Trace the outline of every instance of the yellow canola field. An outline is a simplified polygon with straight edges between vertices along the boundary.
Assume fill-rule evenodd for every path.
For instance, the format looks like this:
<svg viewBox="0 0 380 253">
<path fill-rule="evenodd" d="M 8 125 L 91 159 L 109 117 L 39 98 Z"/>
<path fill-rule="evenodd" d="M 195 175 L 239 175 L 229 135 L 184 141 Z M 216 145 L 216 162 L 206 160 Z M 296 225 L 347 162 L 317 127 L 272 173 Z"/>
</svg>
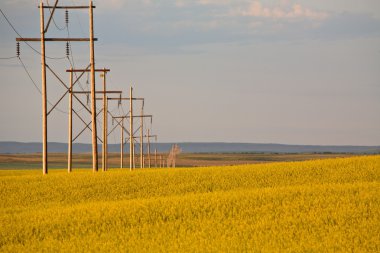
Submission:
<svg viewBox="0 0 380 253">
<path fill-rule="evenodd" d="M 106 173 L 93 173 L 89 170 L 82 170 L 69 174 L 62 170 L 51 170 L 48 176 L 42 176 L 40 171 L 0 171 L 0 252 L 380 252 L 380 156 L 322 160 L 303 162 L 280 163 L 224 167 L 142 170 L 131 172 L 127 170 L 113 170 Z"/>
</svg>

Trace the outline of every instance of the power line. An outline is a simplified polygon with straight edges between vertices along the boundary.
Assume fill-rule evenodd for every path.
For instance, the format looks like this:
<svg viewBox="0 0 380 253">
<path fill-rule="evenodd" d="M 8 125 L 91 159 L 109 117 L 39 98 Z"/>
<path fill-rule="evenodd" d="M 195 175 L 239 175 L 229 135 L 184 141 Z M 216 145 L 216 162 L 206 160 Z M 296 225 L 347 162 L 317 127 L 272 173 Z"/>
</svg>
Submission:
<svg viewBox="0 0 380 253">
<path fill-rule="evenodd" d="M 37 85 L 36 83 L 31 76 L 31 75 L 26 66 L 20 57 L 18 57 L 19 60 L 21 64 L 24 69 L 24 70 L 27 74 L 29 78 L 33 84 L 34 86 L 41 95 L 41 91 L 40 89 Z"/>
<path fill-rule="evenodd" d="M 75 60 L 74 60 L 72 47 L 70 42 L 68 42 L 69 44 L 69 48 L 71 60 L 71 62 L 69 57 L 68 59 L 70 63 L 71 67 L 75 68 Z M 79 23 L 80 30 L 82 31 L 82 34 L 85 34 L 83 30 L 83 28 L 80 20 L 78 15 L 74 12 L 74 14 L 76 17 Z M 68 23 L 68 16 L 67 18 L 67 25 L 66 25 L 68 37 L 70 38 L 70 29 Z M 88 74 L 87 76 L 86 87 L 88 91 L 90 89 L 88 79 Z M 81 82 L 78 79 L 78 83 L 83 92 L 84 90 L 84 89 Z M 76 6 L 74 2 L 71 0 L 73 6 Z M 75 71 L 75 76 L 77 79 L 77 75 Z M 49 5 L 49 2 L 48 3 Z"/>
<path fill-rule="evenodd" d="M 21 57 L 17 57 L 19 60 L 24 70 L 27 74 L 30 80 L 36 89 L 39 93 L 41 95 L 42 93 L 40 89 L 36 83 L 33 79 L 31 75 L 26 66 L 22 60 Z M 62 110 L 57 107 L 55 109 L 60 112 L 64 114 L 68 114 L 68 113 Z M 53 105 L 48 99 L 47 101 L 52 107 Z"/>
<path fill-rule="evenodd" d="M 54 17 L 52 17 L 52 20 L 56 28 L 61 31 L 65 30 L 67 26 L 66 26 L 62 28 L 59 27 L 55 21 Z M 50 8 L 49 7 L 49 11 L 52 16 L 52 12 Z M 50 5 L 49 0 L 47 0 L 47 4 Z"/>
<path fill-rule="evenodd" d="M 69 48 L 69 50 L 70 56 L 67 56 L 67 60 L 68 59 L 71 66 L 71 67 L 75 69 L 75 62 L 74 60 L 72 47 L 70 42 L 68 42 Z M 69 39 L 70 37 L 70 31 L 68 23 L 67 25 L 67 33 Z M 78 82 L 78 83 L 82 91 L 84 91 L 84 89 L 81 82 L 80 81 L 79 79 Z M 86 86 L 87 90 L 89 90 L 89 86 L 88 82 L 86 82 Z M 78 79 L 77 73 L 75 71 L 74 74 L 77 79 Z M 70 59 L 71 56 L 71 61 Z"/>
<path fill-rule="evenodd" d="M 68 60 L 71 67 L 71 68 L 75 69 L 75 65 L 74 60 L 71 52 L 70 55 L 72 59 L 71 61 L 69 56 L 67 56 L 67 58 Z M 84 91 L 85 91 L 79 79 L 78 78 L 77 74 L 74 71 L 74 74 L 76 78 L 78 81 L 79 86 L 83 92 Z M 70 47 L 70 53 L 71 51 L 71 45 Z"/>
<path fill-rule="evenodd" d="M 15 28 L 4 13 L 0 7 L 0 11 L 5 19 L 6 19 L 7 23 L 9 24 L 16 34 L 20 36 L 21 37 L 22 37 L 17 31 Z"/>
<path fill-rule="evenodd" d="M 0 11 L 3 16 L 9 25 L 17 35 L 21 38 L 23 38 L 20 33 L 16 30 L 14 26 L 10 21 L 0 7 Z M 42 54 L 28 43 L 29 42 L 24 41 L 25 44 L 29 47 L 36 53 L 40 55 Z M 46 58 L 56 60 L 60 60 L 65 58 L 67 57 L 50 57 L 46 56 Z"/>
<path fill-rule="evenodd" d="M 78 21 L 80 30 L 81 30 L 82 34 L 82 35 L 86 34 L 84 31 L 82 24 L 78 15 L 75 11 L 74 14 L 76 17 Z M 71 0 L 71 3 L 74 5 L 72 6 L 76 6 L 76 5 L 73 0 Z"/>
<path fill-rule="evenodd" d="M 17 56 L 12 56 L 14 57 L 0 57 L 0 60 L 7 60 L 17 58 Z"/>
<path fill-rule="evenodd" d="M 117 107 L 119 106 L 113 106 L 115 107 L 111 110 L 109 111 L 112 113 L 113 113 L 120 108 Z"/>
</svg>

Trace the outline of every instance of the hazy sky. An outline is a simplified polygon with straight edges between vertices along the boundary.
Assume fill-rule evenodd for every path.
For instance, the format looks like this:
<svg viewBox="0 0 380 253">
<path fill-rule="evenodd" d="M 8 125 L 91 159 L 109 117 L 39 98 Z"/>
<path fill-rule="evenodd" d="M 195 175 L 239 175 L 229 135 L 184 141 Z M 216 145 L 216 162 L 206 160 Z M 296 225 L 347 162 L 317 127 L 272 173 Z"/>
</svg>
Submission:
<svg viewBox="0 0 380 253">
<path fill-rule="evenodd" d="M 95 1 L 95 32 L 100 41 L 96 43 L 96 66 L 112 68 L 108 80 L 109 90 L 123 90 L 127 96 L 129 87 L 132 83 L 137 96 L 146 98 L 146 112 L 154 115 L 153 130 L 163 142 L 206 141 L 339 145 L 380 145 L 380 0 L 273 0 L 269 1 L 241 0 L 110 0 L 104 1 Z M 18 59 L 0 60 L 1 87 L 0 98 L 0 141 L 41 141 L 41 97 L 23 69 Z M 36 0 L 1 0 L 0 7 L 23 37 L 39 37 L 39 13 Z M 49 118 L 49 141 L 65 142 L 67 138 L 67 115 L 56 110 Z M 0 58 L 15 56 L 15 33 L 0 15 Z M 72 37 L 88 37 L 88 16 L 86 11 L 70 11 L 69 32 Z M 21 44 L 21 58 L 40 87 L 40 56 L 25 45 Z M 73 43 L 72 48 L 76 67 L 85 67 L 89 60 L 89 49 L 87 43 Z M 49 72 L 48 77 L 49 100 L 54 104 L 64 90 Z M 67 60 L 48 60 L 48 64 L 54 68 L 66 82 L 70 78 L 64 71 L 70 66 Z M 50 57 L 61 57 L 65 55 L 65 43 L 49 43 L 47 52 Z M 52 23 L 47 37 L 67 37 L 67 29 L 61 31 Z M 58 28 L 64 28 L 64 11 L 57 11 L 55 18 Z M 114 114 L 121 114 L 129 108 L 119 109 L 116 102 L 110 106 Z M 87 1 L 61 0 L 60 4 L 87 4 Z M 76 118 L 74 136 L 84 125 Z M 120 135 L 118 131 L 110 137 L 110 142 L 117 142 Z M 78 142 L 91 142 L 88 131 Z M 58 107 L 67 113 L 67 98 Z M 80 84 L 86 89 L 86 75 Z M 101 80 L 98 75 L 97 86 L 101 90 Z M 31 44 L 39 51 L 39 43 Z M 81 115 L 90 120 L 82 109 Z"/>
</svg>

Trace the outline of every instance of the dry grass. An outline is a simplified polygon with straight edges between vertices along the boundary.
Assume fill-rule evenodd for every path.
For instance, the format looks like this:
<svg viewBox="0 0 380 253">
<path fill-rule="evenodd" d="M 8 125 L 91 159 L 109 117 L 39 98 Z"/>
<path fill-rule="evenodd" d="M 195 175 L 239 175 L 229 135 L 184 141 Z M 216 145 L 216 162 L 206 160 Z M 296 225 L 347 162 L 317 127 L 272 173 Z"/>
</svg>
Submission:
<svg viewBox="0 0 380 253">
<path fill-rule="evenodd" d="M 302 161 L 320 159 L 337 158 L 350 157 L 354 155 L 350 154 L 267 154 L 247 153 L 225 154 L 212 153 L 208 154 L 180 154 L 177 159 L 177 166 L 182 167 L 221 166 L 243 164 L 252 164 L 289 161 Z M 41 154 L 0 154 L 0 169 L 32 169 L 41 167 Z M 67 154 L 59 153 L 51 153 L 49 156 L 49 166 L 52 168 L 67 168 Z M 91 160 L 92 162 L 91 154 L 73 154 L 73 160 L 74 168 L 88 168 L 92 166 Z M 120 154 L 116 153 L 109 153 L 109 166 L 112 168 L 120 168 Z M 124 159 L 125 163 L 125 167 L 129 167 L 129 157 L 127 153 Z M 154 157 L 152 154 L 152 165 L 154 165 Z M 101 163 L 101 154 L 99 157 L 99 166 Z M 139 166 L 139 159 L 136 164 Z M 146 165 L 148 164 L 146 156 Z M 162 154 L 165 156 L 168 154 Z"/>
</svg>

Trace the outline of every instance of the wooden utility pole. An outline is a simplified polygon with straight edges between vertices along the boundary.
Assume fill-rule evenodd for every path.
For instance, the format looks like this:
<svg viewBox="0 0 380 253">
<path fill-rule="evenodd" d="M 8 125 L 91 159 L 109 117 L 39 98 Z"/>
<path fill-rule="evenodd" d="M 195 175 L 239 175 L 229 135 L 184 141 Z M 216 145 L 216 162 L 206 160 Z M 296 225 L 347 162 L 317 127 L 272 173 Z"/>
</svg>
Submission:
<svg viewBox="0 0 380 253">
<path fill-rule="evenodd" d="M 72 119 L 73 119 L 72 115 L 73 105 L 72 101 L 73 95 L 73 72 L 70 72 L 70 82 L 69 101 L 69 125 L 68 130 L 69 128 L 68 139 L 68 171 L 69 173 L 72 172 L 72 139 L 73 141 L 72 134 Z M 72 71 L 72 68 L 71 69 Z"/>
<path fill-rule="evenodd" d="M 124 148 L 124 119 L 122 119 L 121 124 L 121 149 L 120 154 L 121 168 L 123 168 L 124 164 L 124 152 L 123 154 Z"/>
<path fill-rule="evenodd" d="M 157 168 L 157 149 L 155 149 L 155 168 Z"/>
<path fill-rule="evenodd" d="M 47 163 L 48 159 L 48 155 L 47 151 L 48 147 L 47 138 L 47 94 L 46 71 L 46 57 L 45 52 L 46 54 L 45 45 L 45 35 L 44 12 L 44 8 L 43 1 L 41 1 L 40 4 L 40 22 L 41 44 L 41 62 L 42 70 L 41 68 L 42 82 L 42 87 L 41 91 L 42 95 L 42 122 L 43 128 L 42 132 L 43 138 L 43 173 L 44 175 L 48 173 L 48 165 Z"/>
<path fill-rule="evenodd" d="M 152 165 L 151 159 L 152 161 L 151 156 L 151 147 L 150 138 L 155 138 L 156 142 L 157 140 L 157 135 L 150 135 L 150 130 L 148 127 L 147 133 L 148 134 L 143 137 L 147 138 L 148 145 L 147 145 L 148 161 L 148 167 L 151 168 L 151 163 Z"/>
<path fill-rule="evenodd" d="M 147 148 L 148 156 L 148 167 L 151 168 L 151 164 L 150 149 L 150 129 L 148 129 L 147 132 L 147 138 L 148 138 L 147 140 L 148 144 Z"/>
<path fill-rule="evenodd" d="M 145 118 L 141 117 L 140 135 L 140 168 L 144 168 L 144 147 L 143 149 L 144 141 L 144 135 L 144 119 Z M 141 115 L 144 115 L 144 101 L 142 102 L 141 111 Z"/>
<path fill-rule="evenodd" d="M 89 14 L 90 22 L 89 20 L 90 26 L 90 53 L 91 75 L 91 101 L 92 123 L 92 146 L 93 168 L 93 172 L 97 172 L 98 170 L 98 162 L 97 137 L 96 106 L 96 97 L 95 90 L 96 92 L 95 77 L 95 62 L 94 43 L 94 39 L 93 16 L 93 10 L 92 6 L 93 4 L 92 0 L 90 0 Z"/>
<path fill-rule="evenodd" d="M 132 171 L 134 167 L 134 140 L 133 135 L 134 131 L 133 128 L 133 89 L 134 88 L 130 87 L 130 112 L 129 110 L 130 118 L 130 154 L 130 170 Z"/>
<path fill-rule="evenodd" d="M 108 117 L 107 119 L 108 111 L 108 102 L 106 93 L 103 93 L 103 139 L 102 158 L 102 168 L 103 172 L 107 171 L 107 154 L 108 132 Z M 102 73 L 103 81 L 103 91 L 106 91 L 106 76 L 107 72 L 105 68 L 104 67 L 104 72 Z"/>
</svg>

